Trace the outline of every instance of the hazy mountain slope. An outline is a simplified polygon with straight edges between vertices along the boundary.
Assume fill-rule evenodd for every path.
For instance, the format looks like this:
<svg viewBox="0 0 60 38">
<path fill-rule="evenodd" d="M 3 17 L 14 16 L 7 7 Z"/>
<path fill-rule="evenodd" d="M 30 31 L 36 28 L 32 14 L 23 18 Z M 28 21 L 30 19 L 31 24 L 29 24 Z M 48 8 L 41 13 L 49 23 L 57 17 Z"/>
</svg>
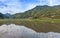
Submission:
<svg viewBox="0 0 60 38">
<path fill-rule="evenodd" d="M 17 17 L 20 18 L 30 18 L 28 17 L 37 18 L 45 17 L 52 18 L 60 18 L 60 5 L 56 6 L 48 6 L 44 5 L 46 6 L 37 6 L 34 8 L 30 10 L 26 11 L 23 13 L 19 13 L 14 15 L 17 19 Z"/>
</svg>

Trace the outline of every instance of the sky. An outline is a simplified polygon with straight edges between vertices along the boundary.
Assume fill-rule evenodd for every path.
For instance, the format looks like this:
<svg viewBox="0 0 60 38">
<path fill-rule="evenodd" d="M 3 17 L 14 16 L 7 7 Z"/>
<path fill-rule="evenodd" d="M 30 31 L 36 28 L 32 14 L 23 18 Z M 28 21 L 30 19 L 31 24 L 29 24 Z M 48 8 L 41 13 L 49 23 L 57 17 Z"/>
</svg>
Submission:
<svg viewBox="0 0 60 38">
<path fill-rule="evenodd" d="M 50 5 L 48 6 L 60 5 L 60 0 L 0 0 L 0 12 L 4 14 L 7 13 L 13 14 L 17 13 L 21 13 L 31 9 L 37 6 L 38 5 Z"/>
</svg>

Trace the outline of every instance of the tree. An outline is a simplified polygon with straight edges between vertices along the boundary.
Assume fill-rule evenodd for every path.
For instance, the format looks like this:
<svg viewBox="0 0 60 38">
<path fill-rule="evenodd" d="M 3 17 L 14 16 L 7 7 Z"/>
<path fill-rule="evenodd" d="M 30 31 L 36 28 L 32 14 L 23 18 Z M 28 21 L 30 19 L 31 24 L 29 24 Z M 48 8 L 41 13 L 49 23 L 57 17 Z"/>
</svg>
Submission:
<svg viewBox="0 0 60 38">
<path fill-rule="evenodd" d="M 3 19 L 4 17 L 4 16 L 1 12 L 0 14 L 0 19 Z"/>
</svg>

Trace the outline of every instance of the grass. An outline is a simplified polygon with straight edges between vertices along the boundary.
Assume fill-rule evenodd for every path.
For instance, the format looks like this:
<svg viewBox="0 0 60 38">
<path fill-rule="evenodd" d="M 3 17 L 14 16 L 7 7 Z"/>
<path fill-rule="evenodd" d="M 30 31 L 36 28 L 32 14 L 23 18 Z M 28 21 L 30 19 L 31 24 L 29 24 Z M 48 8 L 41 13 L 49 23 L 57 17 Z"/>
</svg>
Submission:
<svg viewBox="0 0 60 38">
<path fill-rule="evenodd" d="M 38 32 L 50 32 L 51 31 L 56 32 L 60 32 L 60 19 L 0 19 L 0 25 L 10 23 L 21 25 L 31 28 Z"/>
</svg>

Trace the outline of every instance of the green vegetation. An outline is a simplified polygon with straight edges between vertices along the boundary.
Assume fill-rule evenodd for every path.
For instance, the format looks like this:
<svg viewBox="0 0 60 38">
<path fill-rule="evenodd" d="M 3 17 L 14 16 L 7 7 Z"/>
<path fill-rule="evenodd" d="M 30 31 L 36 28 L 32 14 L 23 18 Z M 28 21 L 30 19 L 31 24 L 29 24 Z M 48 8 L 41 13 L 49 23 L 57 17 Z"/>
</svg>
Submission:
<svg viewBox="0 0 60 38">
<path fill-rule="evenodd" d="M 0 12 L 0 17 L 3 17 L 4 15 L 4 18 L 15 18 L 13 19 L 19 18 L 17 19 L 25 18 L 23 19 L 27 18 L 36 19 L 47 18 L 56 19 L 60 19 L 60 5 L 56 6 L 50 6 L 44 5 L 46 6 L 37 6 L 34 8 L 29 10 L 22 13 L 18 13 L 11 15 L 7 13 L 8 14 L 1 14 Z"/>
<path fill-rule="evenodd" d="M 56 32 L 60 32 L 60 19 L 0 19 L 0 25 L 10 23 L 21 25 L 31 28 L 38 32 L 48 32 L 52 31 Z"/>
<path fill-rule="evenodd" d="M 37 19 L 46 18 L 59 19 L 60 19 L 60 5 L 56 6 L 48 6 L 44 5 L 46 6 L 37 6 L 34 8 L 23 13 L 18 13 L 12 16 L 15 18 L 28 18 Z"/>
<path fill-rule="evenodd" d="M 37 6 L 34 8 L 30 10 L 26 11 L 23 13 L 17 13 L 13 15 L 8 14 L 4 14 L 0 13 L 0 25 L 5 24 L 6 24 L 9 23 L 7 24 L 13 23 L 14 24 L 23 25 L 27 27 L 31 28 L 39 32 L 48 32 L 52 31 L 56 32 L 60 32 L 60 5 L 56 6 L 48 6 L 44 5 L 46 6 Z"/>
</svg>

